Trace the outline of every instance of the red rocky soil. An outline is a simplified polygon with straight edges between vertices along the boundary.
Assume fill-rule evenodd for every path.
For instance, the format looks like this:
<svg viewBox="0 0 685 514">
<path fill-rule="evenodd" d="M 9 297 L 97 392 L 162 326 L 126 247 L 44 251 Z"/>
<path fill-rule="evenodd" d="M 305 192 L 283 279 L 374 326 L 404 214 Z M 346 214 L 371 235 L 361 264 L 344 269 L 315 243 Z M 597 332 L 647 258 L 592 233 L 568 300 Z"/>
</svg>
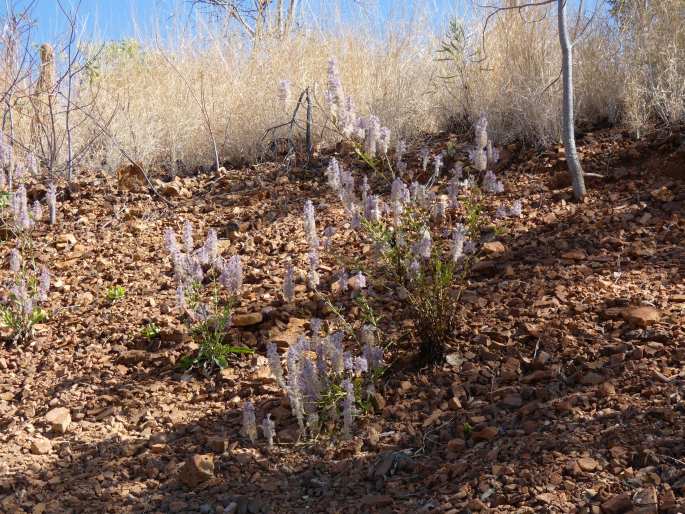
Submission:
<svg viewBox="0 0 685 514">
<path fill-rule="evenodd" d="M 312 315 L 334 320 L 322 302 L 299 285 L 294 305 L 283 305 L 280 293 L 288 254 L 305 270 L 306 244 L 300 219 L 305 198 L 315 201 L 320 231 L 330 223 L 340 227 L 347 221 L 319 172 L 299 171 L 280 177 L 275 164 L 183 178 L 159 187 L 173 207 L 146 193 L 120 192 L 115 181 L 96 173 L 83 175 L 76 191 L 61 199 L 59 226 L 38 228 L 34 236 L 37 257 L 52 269 L 54 289 L 48 305 L 51 315 L 30 345 L 0 348 L 0 512 L 129 512 L 330 512 L 486 512 L 685 513 L 685 289 L 684 150 L 679 135 L 636 143 L 617 130 L 587 134 L 579 143 L 586 170 L 605 177 L 589 179 L 588 201 L 574 205 L 565 182 L 563 152 L 555 148 L 542 153 L 509 147 L 498 174 L 506 184 L 505 200 L 523 199 L 523 217 L 505 222 L 506 231 L 473 276 L 465 297 L 464 317 L 447 364 L 418 370 L 405 365 L 413 327 L 401 301 L 389 293 L 370 290 L 372 306 L 382 314 L 383 331 L 399 344 L 388 360 L 399 359 L 378 387 L 377 410 L 357 420 L 355 438 L 344 442 L 298 442 L 287 404 L 264 364 L 265 343 L 276 339 L 283 347 L 307 329 Z M 230 332 L 234 341 L 257 349 L 257 355 L 236 359 L 234 366 L 211 375 L 180 371 L 176 363 L 194 347 L 178 318 L 171 267 L 161 238 L 165 226 L 179 229 L 186 218 L 194 222 L 198 240 L 210 226 L 218 229 L 223 256 L 240 253 L 247 276 L 239 312 L 255 315 Z M 322 283 L 328 284 L 343 261 L 373 262 L 370 246 L 359 244 L 351 230 L 339 227 L 331 252 L 322 252 Z M 252 398 L 259 418 L 272 411 L 279 434 L 274 450 L 251 446 L 239 435 L 241 403 Z M 162 329 L 160 340 L 149 341 L 139 335 L 142 327 L 152 320 Z M 105 298 L 108 287 L 125 286 L 126 298 L 113 304 Z M 3 284 L 10 243 L 0 245 Z M 358 324 L 359 314 L 350 302 L 347 313 Z M 442 150 L 450 136 L 441 135 L 434 144 Z"/>
</svg>

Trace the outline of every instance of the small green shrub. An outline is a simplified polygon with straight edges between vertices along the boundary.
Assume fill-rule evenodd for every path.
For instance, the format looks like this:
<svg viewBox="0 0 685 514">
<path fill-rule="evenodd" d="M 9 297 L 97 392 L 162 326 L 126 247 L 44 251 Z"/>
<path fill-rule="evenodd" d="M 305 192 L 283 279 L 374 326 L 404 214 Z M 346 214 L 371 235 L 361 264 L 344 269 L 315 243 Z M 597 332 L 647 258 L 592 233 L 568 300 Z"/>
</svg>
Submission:
<svg viewBox="0 0 685 514">
<path fill-rule="evenodd" d="M 227 306 L 221 308 L 215 304 L 217 313 L 193 325 L 192 330 L 193 337 L 200 347 L 196 354 L 182 358 L 179 364 L 183 369 L 189 369 L 198 366 L 204 367 L 215 366 L 221 369 L 228 367 L 230 357 L 242 354 L 251 354 L 255 351 L 246 347 L 233 346 L 225 343 L 226 331 L 230 327 L 231 317 L 231 308 Z"/>
<path fill-rule="evenodd" d="M 154 323 L 149 323 L 144 325 L 140 332 L 142 336 L 148 339 L 154 339 L 158 337 L 160 333 L 161 329 Z"/>
<path fill-rule="evenodd" d="M 107 300 L 112 303 L 122 300 L 126 294 L 126 289 L 122 286 L 119 285 L 108 288 L 106 295 Z"/>
</svg>

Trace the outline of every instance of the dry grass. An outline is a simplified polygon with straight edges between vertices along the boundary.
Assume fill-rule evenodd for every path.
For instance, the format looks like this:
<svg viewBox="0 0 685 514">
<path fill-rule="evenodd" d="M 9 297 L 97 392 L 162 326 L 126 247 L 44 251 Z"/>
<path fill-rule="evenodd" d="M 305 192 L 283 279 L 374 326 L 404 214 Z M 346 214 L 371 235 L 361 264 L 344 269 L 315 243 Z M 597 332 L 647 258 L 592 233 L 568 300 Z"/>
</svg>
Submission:
<svg viewBox="0 0 685 514">
<path fill-rule="evenodd" d="M 410 31 L 401 38 L 374 42 L 373 36 L 356 31 L 333 36 L 303 32 L 287 41 L 264 42 L 255 51 L 240 40 L 205 34 L 204 39 L 186 38 L 138 52 L 132 57 L 116 58 L 106 65 L 97 81 L 104 89 L 99 95 L 98 103 L 103 112 L 120 109 L 111 127 L 122 146 L 136 158 L 144 162 L 174 163 L 179 159 L 187 165 L 205 164 L 211 161 L 211 142 L 197 100 L 203 98 L 222 158 L 233 161 L 252 160 L 260 156 L 260 140 L 266 129 L 289 119 L 300 91 L 311 85 L 321 105 L 326 84 L 327 61 L 332 55 L 338 59 L 347 93 L 353 96 L 361 112 L 375 112 L 397 134 L 410 137 L 422 131 L 434 130 L 438 127 L 431 83 L 435 68 L 428 45 L 416 45 L 417 32 Z M 293 101 L 286 112 L 277 96 L 278 82 L 283 79 L 292 81 Z M 118 160 L 116 147 L 110 146 L 107 151 L 106 162 L 115 164 Z"/>
<path fill-rule="evenodd" d="M 113 169 L 122 161 L 120 147 L 133 158 L 148 165 L 174 167 L 181 162 L 190 167 L 213 161 L 212 145 L 197 98 L 203 98 L 222 161 L 251 161 L 261 156 L 260 140 L 265 129 L 288 120 L 294 104 L 286 112 L 277 97 L 277 83 L 284 78 L 293 82 L 293 96 L 309 84 L 322 104 L 328 58 L 336 56 L 347 93 L 353 96 L 361 114 L 374 113 L 399 136 L 410 139 L 436 129 L 468 126 L 482 111 L 488 114 L 491 132 L 499 144 L 521 139 L 532 144 L 545 144 L 560 139 L 560 57 L 554 9 L 545 18 L 542 12 L 502 16 L 489 25 L 484 54 L 480 36 L 482 19 L 466 23 L 465 61 L 441 62 L 436 59 L 441 35 L 435 32 L 432 25 L 420 22 L 389 28 L 379 36 L 373 21 L 338 26 L 329 30 L 302 30 L 285 41 L 264 41 L 255 49 L 238 36 L 230 37 L 205 25 L 191 33 L 179 28 L 172 40 L 144 45 L 109 46 L 101 56 L 97 73 L 83 80 L 78 89 L 82 105 L 93 102 L 88 114 L 77 116 L 76 141 L 86 141 L 98 132 L 91 119 L 106 120 L 115 112 L 109 129 L 116 141 L 104 136 L 88 155 L 88 163 Z M 651 13 L 627 13 L 621 28 L 598 16 L 575 45 L 576 112 L 578 125 L 589 125 L 605 120 L 622 123 L 636 130 L 655 121 L 677 123 L 683 120 L 685 89 L 685 29 L 682 25 L 682 0 L 653 1 Z M 30 138 L 20 106 L 15 109 L 15 133 Z M 331 136 L 317 127 L 317 138 Z"/>
<path fill-rule="evenodd" d="M 654 118 L 667 125 L 683 123 L 685 119 L 685 38 L 685 2 L 681 0 L 661 0 L 657 2 L 649 2 L 644 9 L 639 5 L 627 5 L 621 13 L 622 23 L 620 38 L 623 44 L 623 64 L 625 80 L 624 117 L 625 123 L 638 133 Z"/>
<path fill-rule="evenodd" d="M 504 13 L 492 19 L 483 39 L 481 25 L 469 29 L 463 52 L 469 57 L 462 62 L 454 61 L 446 65 L 446 74 L 455 77 L 450 83 L 451 105 L 459 105 L 459 112 L 446 106 L 445 111 L 454 117 L 471 122 L 482 112 L 487 113 L 491 130 L 499 142 L 521 140 L 535 144 L 546 144 L 560 139 L 561 71 L 559 43 L 554 9 L 528 10 L 524 18 L 515 12 Z M 593 124 L 603 119 L 617 120 L 621 94 L 620 69 L 615 58 L 618 47 L 605 20 L 596 20 L 583 34 L 574 48 L 574 74 L 577 124 Z"/>
</svg>

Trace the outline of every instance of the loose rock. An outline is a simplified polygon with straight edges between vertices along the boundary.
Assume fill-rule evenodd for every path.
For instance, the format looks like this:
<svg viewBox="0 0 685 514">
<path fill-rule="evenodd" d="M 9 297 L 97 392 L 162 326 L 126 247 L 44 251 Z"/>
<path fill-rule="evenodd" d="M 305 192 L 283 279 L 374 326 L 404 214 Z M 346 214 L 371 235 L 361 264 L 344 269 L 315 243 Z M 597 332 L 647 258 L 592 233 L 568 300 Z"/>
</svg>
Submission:
<svg viewBox="0 0 685 514">
<path fill-rule="evenodd" d="M 661 316 L 660 311 L 650 306 L 641 306 L 637 307 L 630 307 L 624 310 L 622 313 L 623 318 L 631 325 L 637 328 L 646 328 L 658 322 Z"/>
<path fill-rule="evenodd" d="M 263 316 L 261 312 L 254 313 L 240 314 L 235 314 L 232 319 L 233 325 L 237 327 L 244 327 L 256 325 L 262 323 L 263 319 Z"/>
<path fill-rule="evenodd" d="M 41 438 L 40 439 L 36 439 L 32 441 L 31 446 L 31 452 L 35 455 L 44 455 L 49 454 L 52 450 L 52 445 L 49 439 Z"/>
<path fill-rule="evenodd" d="M 200 484 L 214 477 L 214 462 L 212 454 L 201 455 L 197 454 L 188 458 L 179 471 L 179 479 L 182 483 L 191 488 L 195 488 Z"/>
<path fill-rule="evenodd" d="M 58 433 L 65 434 L 71 423 L 71 418 L 70 411 L 62 406 L 51 410 L 46 414 L 45 419 L 50 425 L 52 430 Z"/>
</svg>

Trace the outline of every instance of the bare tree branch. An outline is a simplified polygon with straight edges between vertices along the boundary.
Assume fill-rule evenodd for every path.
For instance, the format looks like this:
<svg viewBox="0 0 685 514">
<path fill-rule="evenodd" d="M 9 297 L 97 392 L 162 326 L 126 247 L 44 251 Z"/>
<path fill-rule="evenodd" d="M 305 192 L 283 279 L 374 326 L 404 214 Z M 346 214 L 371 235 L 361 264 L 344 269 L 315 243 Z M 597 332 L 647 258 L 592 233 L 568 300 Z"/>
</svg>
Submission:
<svg viewBox="0 0 685 514">
<path fill-rule="evenodd" d="M 292 29 L 298 0 L 190 0 L 193 6 L 203 6 L 217 11 L 228 19 L 234 19 L 246 34 L 255 41 L 268 33 L 280 38 L 287 36 Z"/>
<path fill-rule="evenodd" d="M 487 28 L 492 18 L 502 12 L 517 10 L 521 13 L 523 9 L 531 7 L 538 7 L 552 4 L 557 0 L 542 0 L 544 1 L 530 3 L 519 5 L 513 5 L 504 7 L 492 5 L 479 5 L 479 7 L 486 9 L 492 9 L 493 11 L 487 15 L 484 24 L 482 31 L 482 42 L 481 46 L 483 50 L 483 57 L 475 62 L 482 62 L 487 59 L 486 42 L 486 36 Z"/>
</svg>

